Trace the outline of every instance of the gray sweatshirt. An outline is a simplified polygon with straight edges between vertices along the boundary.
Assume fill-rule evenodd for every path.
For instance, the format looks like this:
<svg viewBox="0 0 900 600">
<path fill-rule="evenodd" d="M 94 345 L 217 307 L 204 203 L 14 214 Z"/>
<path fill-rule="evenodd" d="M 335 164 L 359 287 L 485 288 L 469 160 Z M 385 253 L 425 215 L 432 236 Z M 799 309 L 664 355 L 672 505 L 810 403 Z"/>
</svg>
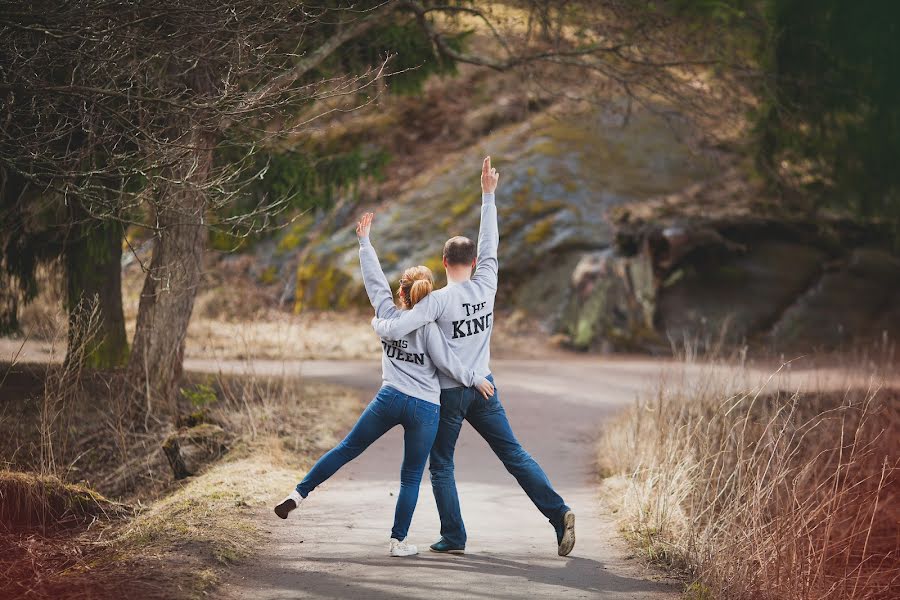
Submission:
<svg viewBox="0 0 900 600">
<path fill-rule="evenodd" d="M 382 339 L 383 354 L 382 359 L 383 383 L 413 397 L 439 404 L 440 400 L 440 388 L 437 371 L 450 373 L 455 380 L 463 381 L 469 388 L 480 380 L 473 370 L 466 369 L 450 347 L 436 324 L 431 321 L 390 340 Z M 360 238 L 360 264 L 366 291 L 376 312 L 376 318 L 395 318 L 407 312 L 399 310 L 394 303 L 391 289 L 385 277 L 376 253 L 368 238 Z"/>
<path fill-rule="evenodd" d="M 411 310 L 388 317 L 377 315 L 373 322 L 374 329 L 383 339 L 396 340 L 434 321 L 446 337 L 449 346 L 463 362 L 466 369 L 473 371 L 479 380 L 490 373 L 490 339 L 493 326 L 494 301 L 497 288 L 498 272 L 497 250 L 499 239 L 494 193 L 482 194 L 481 223 L 478 240 L 478 253 L 475 272 L 470 280 L 459 283 L 451 283 L 445 288 L 432 292 Z M 470 383 L 452 374 L 439 373 L 441 389 L 464 386 L 471 387 Z"/>
</svg>

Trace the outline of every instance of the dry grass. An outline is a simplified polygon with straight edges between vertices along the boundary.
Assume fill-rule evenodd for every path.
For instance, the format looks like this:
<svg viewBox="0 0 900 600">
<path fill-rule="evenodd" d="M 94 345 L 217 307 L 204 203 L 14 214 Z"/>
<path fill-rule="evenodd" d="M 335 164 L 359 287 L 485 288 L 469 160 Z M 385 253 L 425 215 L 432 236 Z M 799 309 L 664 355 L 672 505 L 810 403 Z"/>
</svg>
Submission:
<svg viewBox="0 0 900 600">
<path fill-rule="evenodd" d="M 0 471 L 0 524 L 11 530 L 38 530 L 44 533 L 52 530 L 68 528 L 86 524 L 98 518 L 110 518 L 128 513 L 128 507 L 108 500 L 96 492 L 82 485 L 67 484 L 53 476 L 41 476 L 20 472 Z"/>
<path fill-rule="evenodd" d="M 700 373 L 681 373 L 663 380 L 654 396 L 643 398 L 605 431 L 600 450 L 601 466 L 607 471 L 606 489 L 615 500 L 627 535 L 655 560 L 687 572 L 690 598 L 800 599 L 870 599 L 900 597 L 900 507 L 898 503 L 898 468 L 900 464 L 900 393 L 875 387 L 789 392 L 770 391 L 765 384 L 751 385 L 750 371 L 714 365 Z"/>
<path fill-rule="evenodd" d="M 57 261 L 37 267 L 36 277 L 39 292 L 33 300 L 21 306 L 18 312 L 18 319 L 20 328 L 30 339 L 48 342 L 59 339 L 64 338 L 68 327 L 66 311 L 62 308 L 65 304 L 65 278 L 63 265 Z"/>
<path fill-rule="evenodd" d="M 306 384 L 300 379 L 260 377 L 256 376 L 226 377 L 219 375 L 193 386 L 201 395 L 194 395 L 186 388 L 195 410 L 189 417 L 217 423 L 238 436 L 224 459 L 151 505 L 120 531 L 112 544 L 121 557 L 138 564 L 141 571 L 158 572 L 161 567 L 169 572 L 171 580 L 161 590 L 163 596 L 202 597 L 216 584 L 223 567 L 252 553 L 264 536 L 254 515 L 256 510 L 271 505 L 294 486 L 302 474 L 322 452 L 338 441 L 336 434 L 350 425 L 361 408 L 356 392 L 323 384 Z M 217 398 L 208 404 L 195 399 L 211 390 Z"/>
<path fill-rule="evenodd" d="M 284 360 L 317 359 L 372 359 L 377 357 L 382 349 L 370 325 L 371 315 L 350 313 L 306 313 L 302 315 L 293 315 L 272 310 L 257 320 L 243 322 L 201 318 L 192 320 L 187 334 L 186 353 L 190 358 L 243 359 L 251 356 L 255 359 Z"/>
<path fill-rule="evenodd" d="M 125 559 L 159 587 L 158 597 L 204 597 L 218 583 L 222 570 L 234 562 L 250 556 L 263 541 L 265 536 L 256 513 L 260 508 L 270 506 L 297 482 L 299 465 L 309 459 L 301 455 L 301 461 L 287 460 L 277 443 L 269 449 L 258 447 L 243 458 L 227 460 L 214 466 L 200 476 L 190 479 L 184 486 L 154 504 L 123 528 L 111 544 L 116 551 L 118 560 Z M 160 581 L 159 572 L 167 572 L 167 580 Z"/>
<path fill-rule="evenodd" d="M 382 348 L 370 324 L 372 314 L 352 312 L 310 312 L 294 315 L 272 309 L 264 312 L 259 319 L 251 321 L 213 319 L 200 317 L 192 318 L 187 334 L 186 359 L 217 360 L 268 360 L 285 361 L 308 360 L 377 360 Z M 498 358 L 536 358 L 557 351 L 559 347 L 540 323 L 518 311 L 499 315 L 493 340 L 492 355 Z M 29 362 L 43 363 L 61 360 L 65 353 L 65 344 L 60 338 L 55 342 L 33 338 L 0 338 L 0 361 L 9 360 L 21 350 L 22 359 Z M 128 336 L 133 335 L 134 324 L 133 320 L 127 322 Z"/>
<path fill-rule="evenodd" d="M 120 453 L 116 423 L 104 417 L 103 387 L 89 384 L 70 393 L 63 412 L 47 411 L 47 394 L 56 405 L 55 387 L 47 383 L 61 367 L 53 365 L 4 378 L 13 395 L 1 397 L 4 412 L 0 417 L 0 445 L 7 468 L 39 471 L 46 465 L 47 447 L 54 447 L 54 464 L 61 477 L 14 473 L 0 474 L 0 597 L 63 598 L 200 598 L 215 584 L 222 567 L 249 554 L 262 538 L 253 516 L 256 509 L 271 502 L 291 488 L 314 459 L 337 441 L 336 434 L 350 424 L 361 408 L 356 392 L 321 384 L 307 384 L 300 379 L 256 376 L 193 375 L 185 383 L 177 414 L 155 414 L 147 431 L 130 432 L 122 438 L 126 452 Z M 227 431 L 232 442 L 226 457 L 186 480 L 174 481 L 160 446 L 176 421 L 213 422 Z M 136 514 L 116 503 L 108 501 L 91 488 L 97 488 L 134 505 Z M 59 445 L 58 429 L 64 429 L 71 443 Z M 62 477 L 91 483 L 91 487 L 62 482 Z"/>
</svg>

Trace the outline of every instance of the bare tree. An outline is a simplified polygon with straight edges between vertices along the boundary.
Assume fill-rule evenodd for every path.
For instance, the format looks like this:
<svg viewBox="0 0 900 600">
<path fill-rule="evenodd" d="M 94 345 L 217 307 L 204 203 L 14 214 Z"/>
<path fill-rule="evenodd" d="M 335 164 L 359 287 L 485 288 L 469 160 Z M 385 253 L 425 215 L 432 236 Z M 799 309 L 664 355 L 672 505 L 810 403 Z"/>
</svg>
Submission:
<svg viewBox="0 0 900 600">
<path fill-rule="evenodd" d="M 258 126 L 281 115 L 289 114 L 325 95 L 353 93 L 378 75 L 378 64 L 349 75 L 323 65 L 345 41 L 362 36 L 397 7 L 380 3 L 307 5 L 290 2 L 187 2 L 167 0 L 112 5 L 98 0 L 81 0 L 64 4 L 38 3 L 7 5 L 0 20 L 5 32 L 3 82 L 5 140 L 0 147 L 0 164 L 5 172 L 20 179 L 46 203 L 76 206 L 57 225 L 74 235 L 104 231 L 90 222 L 113 220 L 149 228 L 156 243 L 144 285 L 128 372 L 129 383 L 146 394 L 170 398 L 180 372 L 185 333 L 200 275 L 208 221 L 240 191 L 244 163 L 215 164 L 216 151 L 224 147 L 226 133 L 245 128 L 260 137 Z M 70 261 L 70 293 L 82 293 L 78 268 L 96 268 L 76 255 Z M 4 194 L 4 204 L 22 220 L 35 213 L 21 198 Z M 243 152 L 249 156 L 258 140 L 248 135 Z"/>
<path fill-rule="evenodd" d="M 588 74 L 659 112 L 709 112 L 710 91 L 697 85 L 704 69 L 724 61 L 706 45 L 681 43 L 677 16 L 663 11 L 648 16 L 620 0 L 523 3 L 523 17 L 539 24 L 539 37 L 499 26 L 489 8 L 476 4 L 402 0 L 343 2 L 156 0 L 110 4 L 101 0 L 72 0 L 68 2 L 0 3 L 0 127 L 5 141 L 0 142 L 0 169 L 22 180 L 46 202 L 78 205 L 66 224 L 111 221 L 149 229 L 155 244 L 145 279 L 127 373 L 128 385 L 139 411 L 174 396 L 182 365 L 185 337 L 201 275 L 208 228 L 257 173 L 249 168 L 251 155 L 274 134 L 265 125 L 273 122 L 294 123 L 292 134 L 329 110 L 322 100 L 337 96 L 360 98 L 359 92 L 390 73 L 390 48 L 376 56 L 354 57 L 342 50 L 352 41 L 358 49 L 382 27 L 402 22 L 431 42 L 433 60 L 504 70 L 548 62 Z M 495 42 L 491 54 L 468 53 L 457 41 L 462 17 L 482 23 Z M 261 216 L 280 209 L 277 200 L 248 211 Z M 21 201 L 2 200 L 25 214 Z M 235 159 L 217 160 L 227 149 Z M 86 226 L 88 233 L 109 231 Z"/>
</svg>

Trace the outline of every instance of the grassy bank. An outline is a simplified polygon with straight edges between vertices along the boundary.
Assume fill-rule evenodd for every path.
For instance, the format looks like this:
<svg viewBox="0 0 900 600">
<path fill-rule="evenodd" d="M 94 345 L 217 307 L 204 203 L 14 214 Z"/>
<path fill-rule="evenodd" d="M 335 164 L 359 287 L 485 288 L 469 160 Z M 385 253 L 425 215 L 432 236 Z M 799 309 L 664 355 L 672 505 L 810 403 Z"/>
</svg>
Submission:
<svg viewBox="0 0 900 600">
<path fill-rule="evenodd" d="M 685 574 L 689 599 L 867 599 L 900 597 L 900 506 L 897 498 L 900 451 L 900 392 L 873 385 L 860 388 L 837 385 L 805 391 L 780 391 L 753 380 L 748 371 L 711 367 L 672 374 L 661 381 L 655 394 L 644 397 L 605 430 L 600 449 L 600 463 L 605 475 L 604 486 L 628 538 L 654 561 Z"/>
<path fill-rule="evenodd" d="M 0 598 L 194 598 L 205 597 L 227 565 L 250 555 L 265 539 L 257 511 L 277 500 L 359 414 L 359 397 L 349 390 L 289 378 L 194 376 L 185 384 L 179 404 L 153 416 L 145 430 L 125 431 L 114 424 L 95 381 L 84 381 L 77 391 L 61 399 L 47 385 L 58 366 L 30 368 L 19 365 L 8 372 L 0 396 L 0 458 L 6 471 L 0 475 Z M 199 422 L 226 432 L 227 451 L 186 479 L 175 480 L 162 449 L 163 441 L 177 429 L 176 422 L 183 426 Z"/>
</svg>

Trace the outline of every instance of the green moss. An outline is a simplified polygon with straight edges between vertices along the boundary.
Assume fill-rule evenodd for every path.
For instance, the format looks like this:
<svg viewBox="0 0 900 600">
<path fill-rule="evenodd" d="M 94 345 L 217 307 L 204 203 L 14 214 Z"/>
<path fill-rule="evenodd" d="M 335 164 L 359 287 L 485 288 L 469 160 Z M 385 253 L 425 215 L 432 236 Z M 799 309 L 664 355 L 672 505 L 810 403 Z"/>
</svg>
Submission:
<svg viewBox="0 0 900 600">
<path fill-rule="evenodd" d="M 553 224 L 555 219 L 552 217 L 547 217 L 535 224 L 531 230 L 525 235 L 525 241 L 530 244 L 538 244 L 547 240 L 550 236 L 553 230 Z"/>
<path fill-rule="evenodd" d="M 603 316 L 607 310 L 607 295 L 606 288 L 609 284 L 599 281 L 598 288 L 576 310 L 574 317 L 574 323 L 569 329 L 572 346 L 579 350 L 588 350 L 592 345 L 596 336 L 603 328 Z"/>
<path fill-rule="evenodd" d="M 478 202 L 478 198 L 474 196 L 470 196 L 464 195 L 462 200 L 450 205 L 450 212 L 453 217 L 459 217 L 471 211 Z"/>
<path fill-rule="evenodd" d="M 432 271 L 434 278 L 436 287 L 441 287 L 446 284 L 446 273 L 443 264 L 442 256 L 434 256 L 426 259 L 423 264 Z"/>
<path fill-rule="evenodd" d="M 714 596 L 711 589 L 699 582 L 693 582 L 686 588 L 684 596 L 685 600 L 714 600 Z"/>
<path fill-rule="evenodd" d="M 566 207 L 566 203 L 564 201 L 556 199 L 547 201 L 540 198 L 533 198 L 526 207 L 526 210 L 531 217 L 540 217 L 560 210 Z"/>
<path fill-rule="evenodd" d="M 559 156 L 563 154 L 563 149 L 554 142 L 550 140 L 544 140 L 546 141 L 538 142 L 531 146 L 530 153 L 533 154 L 554 157 Z"/>
<path fill-rule="evenodd" d="M 531 195 L 531 189 L 530 185 L 526 184 L 517 190 L 513 195 L 512 199 L 514 204 L 519 207 L 526 207 L 530 201 Z"/>
<path fill-rule="evenodd" d="M 352 278 L 342 270 L 331 265 L 323 265 L 310 261 L 298 266 L 294 312 L 298 313 L 306 309 L 320 310 L 345 309 L 359 304 L 358 298 L 360 285 L 354 283 Z"/>
<path fill-rule="evenodd" d="M 362 284 L 357 284 L 352 281 L 349 285 L 344 285 L 338 297 L 336 308 L 343 310 L 354 307 L 359 308 L 371 307 L 368 297 Z"/>
<path fill-rule="evenodd" d="M 214 229 L 209 232 L 209 244 L 212 249 L 223 252 L 232 252 L 240 250 L 245 250 L 249 245 L 248 238 L 234 235 L 228 232 Z"/>
<path fill-rule="evenodd" d="M 207 410 L 201 408 L 193 411 L 182 417 L 178 417 L 178 425 L 190 428 L 195 427 L 204 423 L 205 423 L 208 416 Z M 169 439 L 164 443 L 164 447 L 172 448 L 170 441 Z"/>
<path fill-rule="evenodd" d="M 218 399 L 216 392 L 210 385 L 204 384 L 198 384 L 187 388 L 181 388 L 180 392 L 183 397 L 188 400 L 193 407 L 201 409 L 215 403 Z"/>
<path fill-rule="evenodd" d="M 242 557 L 242 553 L 237 552 L 234 548 L 226 547 L 214 547 L 213 552 L 213 556 L 218 562 L 224 565 L 232 564 Z"/>
<path fill-rule="evenodd" d="M 746 270 L 738 266 L 725 264 L 719 267 L 715 272 L 715 278 L 719 281 L 727 283 L 738 284 L 745 282 L 750 277 Z"/>
<path fill-rule="evenodd" d="M 259 277 L 259 282 L 265 285 L 270 285 L 276 283 L 278 280 L 278 270 L 276 266 L 272 265 L 263 270 Z"/>
<path fill-rule="evenodd" d="M 305 239 L 313 220 L 309 215 L 303 215 L 296 220 L 288 229 L 284 236 L 280 239 L 276 247 L 276 250 L 280 255 L 297 249 Z"/>
<path fill-rule="evenodd" d="M 121 242 L 124 232 L 120 223 L 112 221 L 106 222 L 93 222 L 89 218 L 86 223 L 77 225 L 71 233 L 72 239 L 67 242 L 65 254 L 66 308 L 69 314 L 68 346 L 70 350 L 67 359 L 83 360 L 84 365 L 91 368 L 107 368 L 120 366 L 126 363 L 130 354 L 122 314 L 121 294 L 118 290 L 109 290 L 109 275 L 121 268 Z M 85 328 L 90 321 L 93 309 L 97 309 L 97 328 L 89 335 Z M 26 299 L 34 296 L 29 292 Z"/>
<path fill-rule="evenodd" d="M 575 348 L 585 350 L 589 348 L 593 340 L 594 334 L 594 325 L 592 321 L 586 318 L 582 318 L 577 321 L 572 337 L 572 343 Z"/>
<path fill-rule="evenodd" d="M 313 263 L 307 262 L 299 264 L 297 268 L 295 294 L 294 313 L 300 313 L 305 307 L 306 291 L 307 287 L 315 275 L 316 268 Z"/>
<path fill-rule="evenodd" d="M 511 224 L 507 219 L 513 218 L 520 214 L 518 207 L 511 204 L 501 204 L 498 208 L 498 215 L 504 220 L 503 224 L 504 228 L 510 228 Z"/>
<path fill-rule="evenodd" d="M 85 366 L 89 368 L 108 368 L 112 366 L 121 366 L 126 363 L 131 353 L 126 340 L 124 343 L 113 343 L 107 339 L 102 339 L 100 343 L 93 348 L 85 357 L 84 362 Z"/>
<path fill-rule="evenodd" d="M 334 267 L 327 267 L 320 277 L 313 294 L 312 301 L 313 305 L 318 309 L 339 308 L 334 305 L 340 291 L 339 287 L 342 282 L 346 282 L 346 276 Z"/>
</svg>

